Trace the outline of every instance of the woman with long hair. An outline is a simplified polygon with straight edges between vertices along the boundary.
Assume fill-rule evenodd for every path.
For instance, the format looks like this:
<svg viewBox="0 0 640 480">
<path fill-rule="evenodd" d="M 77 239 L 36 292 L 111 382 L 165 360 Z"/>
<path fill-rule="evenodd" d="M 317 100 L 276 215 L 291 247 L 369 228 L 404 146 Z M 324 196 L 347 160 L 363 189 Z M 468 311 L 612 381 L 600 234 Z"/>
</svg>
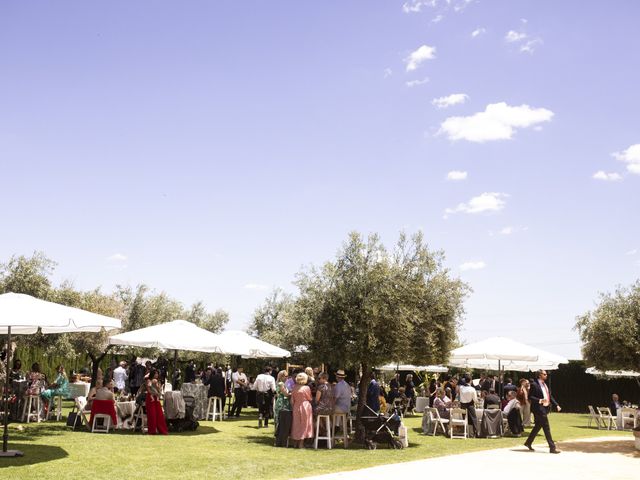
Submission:
<svg viewBox="0 0 640 480">
<path fill-rule="evenodd" d="M 164 415 L 160 401 L 161 395 L 161 386 L 159 382 L 159 371 L 151 368 L 149 376 L 146 380 L 145 386 L 146 390 L 146 397 L 145 401 L 147 416 L 147 420 L 148 434 L 153 435 L 157 433 L 168 435 L 168 430 L 166 424 Z"/>
</svg>

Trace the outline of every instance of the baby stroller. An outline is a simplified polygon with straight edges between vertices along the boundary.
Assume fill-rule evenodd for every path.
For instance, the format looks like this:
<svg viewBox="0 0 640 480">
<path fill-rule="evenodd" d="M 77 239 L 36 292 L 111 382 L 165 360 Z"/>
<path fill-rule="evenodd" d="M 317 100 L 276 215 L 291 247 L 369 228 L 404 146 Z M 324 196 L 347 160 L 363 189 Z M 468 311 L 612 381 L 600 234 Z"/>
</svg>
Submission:
<svg viewBox="0 0 640 480">
<path fill-rule="evenodd" d="M 382 414 L 378 414 L 365 404 L 367 416 L 361 416 L 361 422 L 365 431 L 365 444 L 369 450 L 373 450 L 377 448 L 377 443 L 382 442 L 386 442 L 392 449 L 402 449 L 403 445 L 398 437 L 399 429 L 401 422 L 401 417 L 397 408 L 392 409 L 388 416 Z"/>
<path fill-rule="evenodd" d="M 166 421 L 168 430 L 172 432 L 195 431 L 200 424 L 194 416 L 195 400 L 193 396 L 183 396 L 178 392 L 167 392 L 165 395 L 165 405 Z M 168 395 L 168 393 L 173 393 L 173 395 Z"/>
</svg>

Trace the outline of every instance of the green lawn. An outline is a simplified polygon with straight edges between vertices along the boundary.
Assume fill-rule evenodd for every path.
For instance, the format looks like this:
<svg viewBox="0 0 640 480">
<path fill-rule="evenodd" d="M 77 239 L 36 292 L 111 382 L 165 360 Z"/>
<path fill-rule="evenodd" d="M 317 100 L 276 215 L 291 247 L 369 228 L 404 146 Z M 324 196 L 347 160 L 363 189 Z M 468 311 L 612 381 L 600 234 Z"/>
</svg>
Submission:
<svg viewBox="0 0 640 480">
<path fill-rule="evenodd" d="M 68 430 L 62 421 L 36 424 L 11 424 L 10 429 L 10 448 L 23 450 L 26 455 L 20 459 L 0 458 L 0 478 L 15 479 L 88 478 L 163 478 L 200 479 L 222 474 L 225 479 L 245 478 L 249 476 L 264 478 L 286 478 L 362 468 L 380 464 L 400 462 L 480 450 L 522 445 L 524 438 L 450 440 L 441 436 L 431 437 L 420 434 L 421 415 L 410 417 L 404 420 L 410 431 L 410 447 L 396 452 L 380 445 L 376 451 L 367 451 L 357 444 L 348 449 L 318 450 L 309 449 L 299 450 L 273 447 L 273 428 L 258 429 L 255 410 L 250 409 L 241 419 L 221 422 L 202 422 L 196 432 L 170 435 L 166 437 L 119 431 L 107 435 Z M 554 438 L 558 441 L 583 437 L 621 434 L 586 428 L 588 415 L 568 414 L 553 414 L 550 421 Z M 538 441 L 544 443 L 544 436 L 539 436 Z"/>
</svg>

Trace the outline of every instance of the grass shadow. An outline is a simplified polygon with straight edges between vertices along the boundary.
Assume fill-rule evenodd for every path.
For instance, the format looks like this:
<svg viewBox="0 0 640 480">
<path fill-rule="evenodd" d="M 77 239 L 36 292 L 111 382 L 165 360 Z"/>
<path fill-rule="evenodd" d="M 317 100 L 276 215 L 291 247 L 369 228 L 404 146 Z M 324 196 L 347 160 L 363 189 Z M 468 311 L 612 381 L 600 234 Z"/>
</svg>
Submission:
<svg viewBox="0 0 640 480">
<path fill-rule="evenodd" d="M 48 462 L 68 457 L 69 455 L 62 447 L 38 444 L 18 443 L 9 442 L 9 448 L 13 450 L 19 450 L 24 453 L 24 457 L 6 458 L 1 459 L 0 464 L 0 472 L 3 468 L 10 467 L 14 467 L 26 465 L 30 466 L 35 464 Z"/>
</svg>

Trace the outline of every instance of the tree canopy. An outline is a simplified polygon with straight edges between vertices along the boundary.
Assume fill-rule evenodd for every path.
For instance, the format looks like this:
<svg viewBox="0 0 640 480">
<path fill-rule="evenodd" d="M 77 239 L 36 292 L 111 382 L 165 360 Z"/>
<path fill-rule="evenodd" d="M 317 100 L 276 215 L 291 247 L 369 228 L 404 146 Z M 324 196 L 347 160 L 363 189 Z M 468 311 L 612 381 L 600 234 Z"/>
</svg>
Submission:
<svg viewBox="0 0 640 480">
<path fill-rule="evenodd" d="M 281 345 L 288 334 L 287 329 L 291 327 L 299 345 L 308 347 L 313 358 L 335 366 L 359 368 L 361 372 L 360 407 L 364 404 L 366 389 L 373 368 L 391 361 L 425 363 L 441 363 L 447 360 L 448 353 L 457 341 L 456 331 L 463 313 L 463 300 L 470 290 L 461 280 L 452 277 L 443 264 L 444 252 L 429 250 L 421 233 L 408 237 L 403 233 L 392 251 L 388 252 L 376 234 L 364 239 L 359 233 L 351 233 L 335 259 L 319 267 L 312 267 L 300 272 L 295 282 L 300 294 L 295 298 L 275 291 L 256 312 L 252 328 L 261 338 Z"/>
<path fill-rule="evenodd" d="M 577 317 L 576 325 L 583 343 L 582 351 L 585 361 L 601 370 L 631 370 L 640 371 L 640 279 L 627 288 L 619 286 L 614 293 L 601 294 L 599 303 L 594 310 Z"/>
<path fill-rule="evenodd" d="M 99 288 L 87 291 L 77 290 L 71 282 L 65 281 L 56 287 L 50 280 L 57 264 L 40 252 L 36 252 L 31 257 L 21 256 L 14 256 L 5 263 L 0 264 L 0 294 L 8 292 L 23 293 L 54 302 L 121 319 L 123 330 L 127 331 L 179 319 L 189 320 L 208 330 L 216 332 L 222 329 L 229 319 L 228 313 L 220 309 L 210 314 L 202 302 L 197 302 L 188 309 L 164 292 L 156 293 L 143 284 L 133 288 L 129 286 L 117 286 L 112 294 L 105 293 Z M 90 358 L 95 371 L 108 351 L 108 336 L 114 333 L 100 333 L 79 333 L 55 335 L 45 335 L 39 334 L 23 336 L 20 340 L 22 345 L 42 347 L 46 353 L 55 353 L 69 358 L 83 352 Z"/>
</svg>

